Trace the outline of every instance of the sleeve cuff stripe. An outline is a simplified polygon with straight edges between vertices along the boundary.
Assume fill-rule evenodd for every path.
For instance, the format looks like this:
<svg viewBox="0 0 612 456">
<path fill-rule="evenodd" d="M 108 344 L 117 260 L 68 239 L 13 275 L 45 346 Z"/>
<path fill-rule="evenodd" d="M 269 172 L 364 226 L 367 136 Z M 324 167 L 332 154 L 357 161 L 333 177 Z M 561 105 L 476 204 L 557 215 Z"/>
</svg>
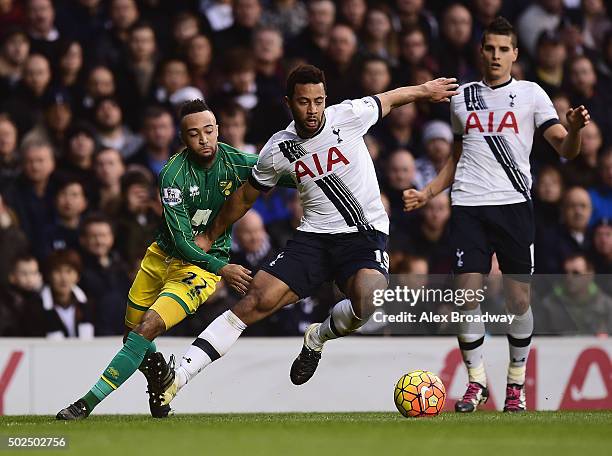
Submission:
<svg viewBox="0 0 612 456">
<path fill-rule="evenodd" d="M 248 182 L 256 189 L 262 192 L 266 192 L 270 191 L 273 187 L 270 187 L 262 184 L 258 181 L 257 181 L 255 177 L 251 174 L 248 178 Z"/>
<path fill-rule="evenodd" d="M 545 130 L 552 126 L 560 123 L 559 119 L 557 118 L 553 118 L 546 121 L 540 125 L 539 129 L 541 133 L 544 133 Z"/>
<path fill-rule="evenodd" d="M 381 121 L 383 116 L 382 115 L 382 105 L 380 99 L 376 96 L 372 96 L 372 97 L 377 105 L 378 109 L 378 118 L 377 122 Z"/>
</svg>

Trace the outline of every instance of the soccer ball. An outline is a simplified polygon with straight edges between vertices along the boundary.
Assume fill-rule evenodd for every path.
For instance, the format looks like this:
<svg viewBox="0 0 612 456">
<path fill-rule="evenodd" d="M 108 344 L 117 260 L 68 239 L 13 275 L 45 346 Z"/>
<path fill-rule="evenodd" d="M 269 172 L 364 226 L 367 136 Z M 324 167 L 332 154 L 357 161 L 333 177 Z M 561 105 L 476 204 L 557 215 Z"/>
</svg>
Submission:
<svg viewBox="0 0 612 456">
<path fill-rule="evenodd" d="M 438 415 L 444 407 L 446 396 L 445 388 L 439 377 L 432 373 L 427 371 L 416 370 L 403 375 L 398 381 L 395 387 L 394 396 L 395 405 L 400 413 L 406 417 L 432 417 Z"/>
</svg>

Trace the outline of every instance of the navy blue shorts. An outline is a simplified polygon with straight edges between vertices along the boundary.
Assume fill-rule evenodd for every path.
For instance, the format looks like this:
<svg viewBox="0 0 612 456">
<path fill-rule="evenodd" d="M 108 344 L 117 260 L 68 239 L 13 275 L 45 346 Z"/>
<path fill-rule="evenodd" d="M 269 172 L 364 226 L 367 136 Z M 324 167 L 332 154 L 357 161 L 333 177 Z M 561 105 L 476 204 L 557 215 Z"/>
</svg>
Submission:
<svg viewBox="0 0 612 456">
<path fill-rule="evenodd" d="M 454 258 L 453 273 L 477 273 L 488 274 L 491 268 L 492 254 L 496 253 L 500 268 L 503 273 L 515 275 L 517 280 L 528 281 L 530 276 L 533 272 L 533 247 L 535 235 L 535 225 L 532 202 L 528 201 L 523 203 L 489 206 L 453 206 L 450 225 L 450 235 L 452 251 Z"/>
<path fill-rule="evenodd" d="M 386 250 L 388 236 L 380 231 L 370 231 L 341 234 L 327 234 L 296 231 L 292 240 L 288 241 L 284 250 L 271 262 L 260 268 L 286 283 L 301 299 L 310 296 L 325 282 L 335 281 L 342 291 L 348 279 L 361 269 L 374 269 L 379 271 L 387 277 L 389 262 Z"/>
</svg>

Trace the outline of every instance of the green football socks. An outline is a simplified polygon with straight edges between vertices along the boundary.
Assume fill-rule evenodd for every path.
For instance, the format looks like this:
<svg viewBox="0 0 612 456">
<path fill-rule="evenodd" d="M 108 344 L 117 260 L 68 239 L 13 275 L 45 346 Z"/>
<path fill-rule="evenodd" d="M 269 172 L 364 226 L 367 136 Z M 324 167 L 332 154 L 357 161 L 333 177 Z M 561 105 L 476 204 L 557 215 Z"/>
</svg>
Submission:
<svg viewBox="0 0 612 456">
<path fill-rule="evenodd" d="M 132 331 L 129 334 L 125 343 L 119 352 L 117 353 L 94 386 L 91 389 L 82 399 L 86 404 L 89 413 L 107 396 L 113 391 L 123 384 L 140 366 L 148 353 L 155 351 L 155 344 L 142 336 Z"/>
</svg>

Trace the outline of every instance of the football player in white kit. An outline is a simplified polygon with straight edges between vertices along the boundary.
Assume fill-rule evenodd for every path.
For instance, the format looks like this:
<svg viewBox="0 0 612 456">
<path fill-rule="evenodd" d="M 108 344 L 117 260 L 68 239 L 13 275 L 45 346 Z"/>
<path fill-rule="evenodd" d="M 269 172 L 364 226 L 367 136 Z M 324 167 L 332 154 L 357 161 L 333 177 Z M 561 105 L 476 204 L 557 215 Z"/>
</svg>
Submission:
<svg viewBox="0 0 612 456">
<path fill-rule="evenodd" d="M 455 258 L 454 271 L 456 288 L 476 290 L 483 287 L 483 275 L 490 271 L 493 251 L 497 256 L 502 271 L 507 312 L 516 316 L 507 333 L 510 356 L 504 411 L 525 411 L 525 373 L 533 329 L 533 318 L 530 306 L 530 280 L 533 269 L 534 215 L 530 192 L 531 187 L 530 154 L 536 127 L 563 158 L 572 159 L 578 155 L 581 142 L 581 130 L 591 119 L 583 105 L 567 112 L 568 131 L 559 123 L 558 116 L 548 95 L 534 82 L 513 80 L 510 69 L 518 57 L 517 38 L 510 23 L 499 16 L 484 32 L 481 41 L 481 55 L 484 72 L 483 80 L 458 87 L 459 94 L 451 99 L 451 123 L 455 134 L 454 153 L 436 178 L 421 191 L 406 190 L 403 197 L 405 210 L 413 210 L 426 204 L 429 200 L 452 184 L 451 246 Z M 469 383 L 465 396 L 454 405 L 457 412 L 472 412 L 489 397 L 483 360 L 484 322 L 459 325 L 458 342 L 468 371 Z M 478 302 L 469 302 L 460 309 L 463 314 L 476 317 L 482 313 Z"/>
<path fill-rule="evenodd" d="M 246 294 L 235 306 L 218 317 L 203 331 L 188 349 L 176 371 L 175 383 L 164 393 L 164 403 L 168 403 L 183 386 L 205 367 L 226 353 L 248 325 L 255 323 L 283 307 L 309 295 L 319 288 L 323 282 L 334 280 L 350 300 L 339 301 L 332 309 L 330 315 L 324 322 L 311 325 L 305 332 L 303 349 L 291 367 L 290 378 L 294 384 L 301 384 L 309 380 L 315 372 L 325 341 L 351 334 L 364 324 L 373 312 L 372 295 L 375 289 L 383 289 L 387 287 L 388 259 L 386 248 L 389 221 L 383 206 L 373 164 L 363 138 L 369 128 L 395 108 L 418 100 L 437 102 L 448 101 L 456 92 L 456 79 L 440 78 L 415 87 L 403 87 L 377 95 L 343 102 L 326 108 L 326 86 L 323 72 L 314 66 L 306 65 L 298 68 L 288 77 L 286 100 L 295 120 L 285 129 L 274 134 L 262 149 L 250 179 L 227 200 L 205 235 L 196 241 L 205 252 L 215 239 L 252 206 L 260 194 L 273 188 L 282 174 L 292 176 L 299 191 L 304 212 L 300 227 L 286 247 L 275 259 L 256 274 L 250 284 L 244 283 Z"/>
</svg>

